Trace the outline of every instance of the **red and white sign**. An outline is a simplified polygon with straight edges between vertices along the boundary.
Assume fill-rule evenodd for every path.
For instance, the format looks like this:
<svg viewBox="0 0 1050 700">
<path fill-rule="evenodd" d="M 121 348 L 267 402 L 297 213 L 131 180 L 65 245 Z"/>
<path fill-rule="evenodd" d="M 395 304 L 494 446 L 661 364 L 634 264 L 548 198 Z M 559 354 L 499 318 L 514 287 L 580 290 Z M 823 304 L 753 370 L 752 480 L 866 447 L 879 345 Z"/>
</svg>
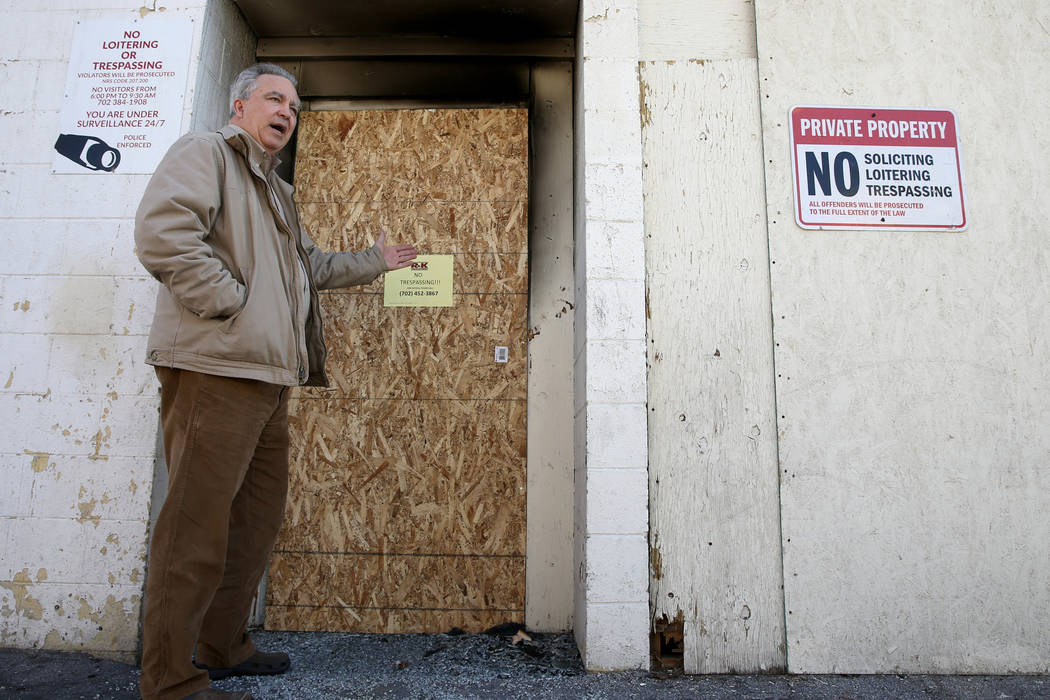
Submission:
<svg viewBox="0 0 1050 700">
<path fill-rule="evenodd" d="M 885 228 L 903 230 L 940 230 L 961 231 L 966 227 L 962 173 L 955 114 L 949 110 L 801 106 L 791 109 L 791 136 L 793 157 L 796 224 L 805 229 L 854 229 Z"/>
</svg>

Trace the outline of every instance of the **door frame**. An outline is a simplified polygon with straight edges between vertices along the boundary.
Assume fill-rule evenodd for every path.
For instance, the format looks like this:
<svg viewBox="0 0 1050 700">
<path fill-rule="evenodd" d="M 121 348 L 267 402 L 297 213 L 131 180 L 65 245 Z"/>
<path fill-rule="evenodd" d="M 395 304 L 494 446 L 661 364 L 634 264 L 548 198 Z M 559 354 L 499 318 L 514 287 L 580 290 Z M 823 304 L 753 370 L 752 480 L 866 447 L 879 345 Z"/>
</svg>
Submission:
<svg viewBox="0 0 1050 700">
<path fill-rule="evenodd" d="M 527 106 L 529 113 L 529 260 L 526 505 L 526 626 L 540 632 L 565 632 L 573 629 L 574 589 L 574 375 L 575 289 L 573 273 L 574 230 L 573 63 L 571 56 L 528 60 L 498 58 L 489 62 L 436 60 L 429 65 L 435 70 L 420 74 L 421 61 L 383 60 L 284 60 L 268 54 L 261 42 L 257 59 L 277 63 L 297 76 L 305 110 Z M 252 621 L 260 626 L 264 622 L 267 579 L 264 575 L 252 613 Z M 284 162 L 282 177 L 292 180 L 295 142 L 280 156 Z"/>
</svg>

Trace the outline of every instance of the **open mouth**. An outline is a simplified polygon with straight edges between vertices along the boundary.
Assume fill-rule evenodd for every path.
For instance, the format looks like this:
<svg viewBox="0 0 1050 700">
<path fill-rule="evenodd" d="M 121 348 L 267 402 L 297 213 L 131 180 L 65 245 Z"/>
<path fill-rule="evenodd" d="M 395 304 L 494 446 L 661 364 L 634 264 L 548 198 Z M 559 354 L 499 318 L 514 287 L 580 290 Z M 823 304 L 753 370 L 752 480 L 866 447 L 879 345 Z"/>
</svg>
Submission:
<svg viewBox="0 0 1050 700">
<path fill-rule="evenodd" d="M 286 133 L 288 129 L 287 125 L 280 123 L 270 123 L 270 128 L 274 130 L 283 136 Z"/>
</svg>

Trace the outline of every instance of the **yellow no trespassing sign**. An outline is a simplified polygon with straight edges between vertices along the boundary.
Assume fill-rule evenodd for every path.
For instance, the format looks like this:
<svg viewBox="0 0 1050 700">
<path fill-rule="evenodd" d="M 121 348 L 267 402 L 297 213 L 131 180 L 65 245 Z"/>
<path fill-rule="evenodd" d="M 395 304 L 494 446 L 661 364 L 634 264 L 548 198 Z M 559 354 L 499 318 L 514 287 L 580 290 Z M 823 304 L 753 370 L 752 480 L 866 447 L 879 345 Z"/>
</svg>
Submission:
<svg viewBox="0 0 1050 700">
<path fill-rule="evenodd" d="M 411 266 L 386 273 L 384 283 L 384 307 L 447 307 L 453 305 L 453 255 L 423 255 L 416 258 Z"/>
</svg>

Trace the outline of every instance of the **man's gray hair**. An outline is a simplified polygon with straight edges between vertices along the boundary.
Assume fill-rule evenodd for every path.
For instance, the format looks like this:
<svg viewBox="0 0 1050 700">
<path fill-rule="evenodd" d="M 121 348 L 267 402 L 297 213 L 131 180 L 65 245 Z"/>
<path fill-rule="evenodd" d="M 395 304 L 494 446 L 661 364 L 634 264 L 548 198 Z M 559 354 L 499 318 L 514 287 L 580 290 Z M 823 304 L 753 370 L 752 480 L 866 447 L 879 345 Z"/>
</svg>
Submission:
<svg viewBox="0 0 1050 700">
<path fill-rule="evenodd" d="M 269 63 L 258 63 L 245 69 L 236 77 L 231 86 L 229 103 L 230 109 L 230 117 L 235 116 L 234 102 L 239 99 L 245 101 L 249 98 L 256 88 L 258 78 L 262 75 L 275 75 L 287 79 L 292 83 L 293 87 L 297 87 L 297 80 L 291 73 L 277 65 Z"/>
</svg>

